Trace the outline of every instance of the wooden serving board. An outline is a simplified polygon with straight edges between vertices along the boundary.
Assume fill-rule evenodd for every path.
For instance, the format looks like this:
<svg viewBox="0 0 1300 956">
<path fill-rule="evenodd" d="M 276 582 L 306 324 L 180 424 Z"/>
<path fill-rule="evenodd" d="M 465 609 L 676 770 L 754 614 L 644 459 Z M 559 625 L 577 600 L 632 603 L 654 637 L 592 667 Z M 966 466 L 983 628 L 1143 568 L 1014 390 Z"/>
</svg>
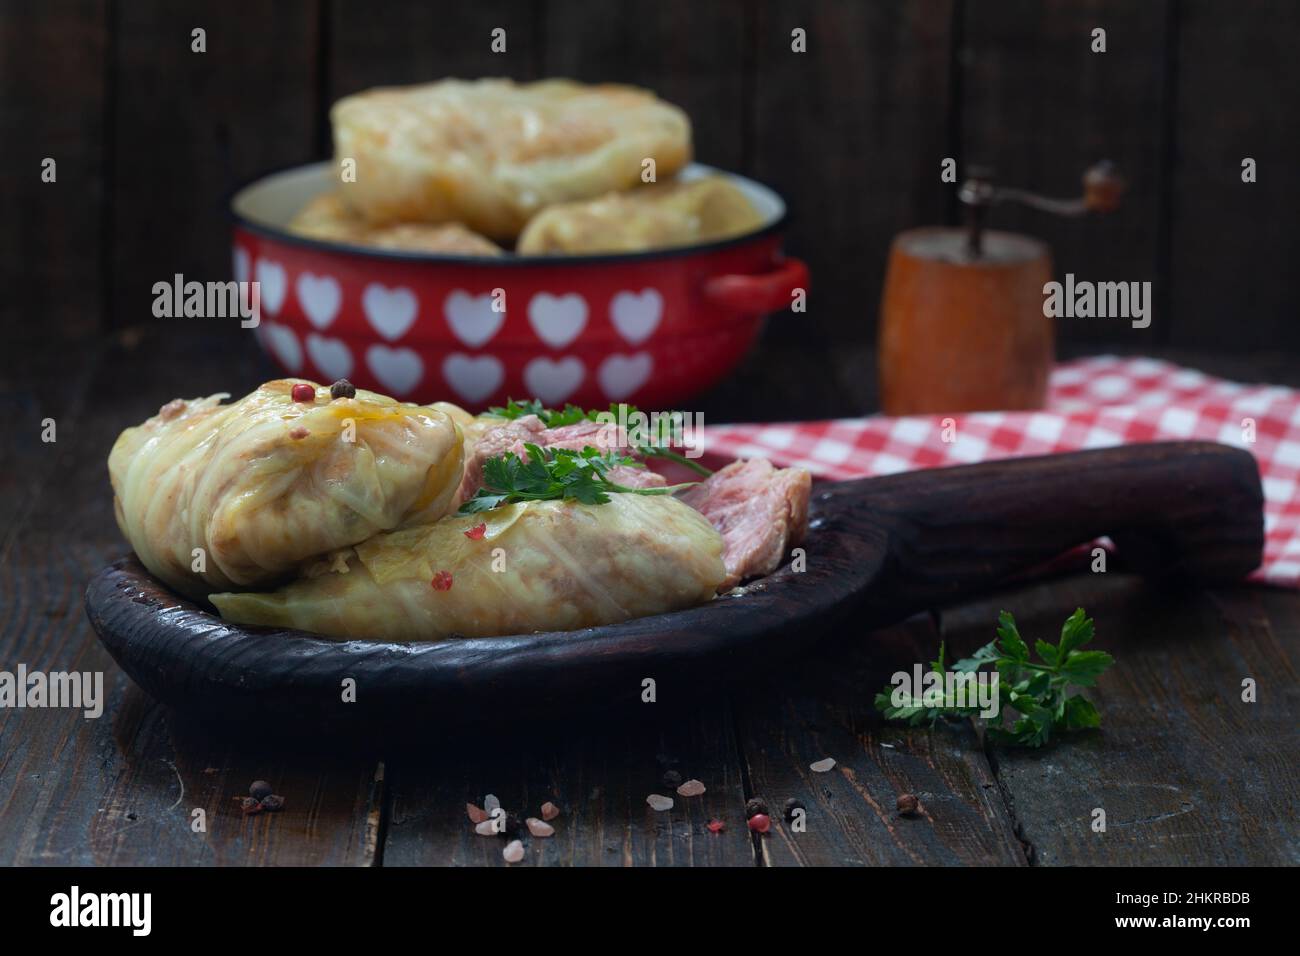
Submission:
<svg viewBox="0 0 1300 956">
<path fill-rule="evenodd" d="M 239 627 L 168 591 L 131 556 L 101 571 L 87 586 L 86 609 L 92 625 L 116 661 L 147 692 L 171 706 L 228 721 L 251 719 L 285 727 L 419 728 L 424 719 L 465 718 L 499 708 L 595 707 L 615 699 L 636 700 L 647 676 L 661 689 L 709 680 L 802 653 L 847 613 L 874 626 L 894 622 L 921 608 L 946 605 L 1026 574 L 1077 545 L 1109 535 L 1127 564 L 1155 577 L 1219 581 L 1240 578 L 1259 565 L 1263 543 L 1262 489 L 1254 457 L 1242 450 L 1207 442 L 1170 442 L 1025 458 L 815 486 L 803 572 L 788 567 L 699 608 L 584 630 L 406 644 L 329 640 L 301 632 Z M 355 681 L 355 702 L 342 700 L 347 679 Z"/>
</svg>

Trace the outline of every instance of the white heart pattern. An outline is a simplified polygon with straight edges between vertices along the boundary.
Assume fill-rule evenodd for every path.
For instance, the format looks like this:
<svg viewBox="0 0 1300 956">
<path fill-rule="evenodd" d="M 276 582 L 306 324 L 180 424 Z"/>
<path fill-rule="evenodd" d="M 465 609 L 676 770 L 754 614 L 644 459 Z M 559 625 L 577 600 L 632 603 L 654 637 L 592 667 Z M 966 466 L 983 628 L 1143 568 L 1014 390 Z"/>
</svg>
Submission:
<svg viewBox="0 0 1300 956">
<path fill-rule="evenodd" d="M 588 310 L 586 301 L 579 295 L 572 293 L 561 296 L 553 296 L 547 293 L 539 293 L 530 300 L 528 307 L 528 318 L 535 332 L 541 340 L 556 349 L 565 348 L 578 336 L 586 325 Z"/>
<path fill-rule="evenodd" d="M 308 319 L 315 328 L 323 330 L 332 324 L 337 315 L 341 301 L 341 289 L 336 280 L 328 276 L 318 276 L 305 272 L 299 275 L 296 284 L 297 297 Z"/>
<path fill-rule="evenodd" d="M 295 334 L 289 327 L 271 322 L 261 323 L 264 333 L 264 339 L 272 352 L 286 369 L 295 374 L 301 370 L 303 358 L 301 346 Z"/>
<path fill-rule="evenodd" d="M 405 348 L 390 348 L 381 344 L 370 346 L 366 353 L 367 366 L 375 377 L 391 394 L 399 396 L 409 393 L 420 380 L 424 372 L 423 363 L 416 352 Z"/>
<path fill-rule="evenodd" d="M 569 397 L 581 384 L 585 376 L 585 367 L 579 359 L 571 356 L 558 361 L 553 361 L 544 357 L 534 358 L 524 369 L 524 382 L 529 394 L 549 405 L 559 404 Z"/>
<path fill-rule="evenodd" d="M 617 293 L 611 301 L 610 312 L 612 322 L 619 334 L 632 345 L 638 345 L 650 337 L 658 326 L 662 318 L 663 298 L 657 290 L 649 288 L 643 290 L 638 294 L 626 291 Z"/>
<path fill-rule="evenodd" d="M 653 370 L 653 359 L 651 353 L 640 352 L 633 355 L 613 354 L 603 362 L 598 372 L 598 380 L 607 397 L 613 401 L 619 401 L 633 394 L 647 382 Z"/>
<path fill-rule="evenodd" d="M 248 281 L 250 266 L 249 254 L 242 246 L 236 246 L 234 252 L 233 263 L 235 280 L 241 284 Z"/>
<path fill-rule="evenodd" d="M 442 368 L 443 375 L 447 383 L 461 398 L 471 403 L 479 402 L 495 392 L 500 386 L 504 378 L 504 369 L 500 361 L 490 356 L 481 356 L 473 357 L 456 352 L 445 359 Z"/>
<path fill-rule="evenodd" d="M 255 269 L 256 280 L 259 284 L 261 305 L 271 315 L 278 314 L 283 304 L 287 289 L 287 278 L 285 268 L 278 263 L 267 260 L 258 259 Z"/>
<path fill-rule="evenodd" d="M 490 292 L 474 296 L 462 290 L 454 290 L 447 298 L 444 304 L 444 314 L 453 333 L 463 344 L 472 348 L 478 348 L 490 341 L 500 329 L 506 317 L 506 312 L 493 309 L 493 297 Z"/>
<path fill-rule="evenodd" d="M 309 333 L 306 339 L 306 351 L 312 362 L 327 380 L 336 380 L 348 377 L 351 373 L 353 365 L 352 355 L 345 343 L 341 340 L 320 336 L 314 333 Z"/>
<path fill-rule="evenodd" d="M 373 282 L 364 289 L 362 296 L 362 305 L 370 325 L 382 336 L 390 341 L 394 341 L 406 333 L 416 320 L 418 312 L 418 299 L 409 289 L 402 287 L 390 289 Z"/>
</svg>

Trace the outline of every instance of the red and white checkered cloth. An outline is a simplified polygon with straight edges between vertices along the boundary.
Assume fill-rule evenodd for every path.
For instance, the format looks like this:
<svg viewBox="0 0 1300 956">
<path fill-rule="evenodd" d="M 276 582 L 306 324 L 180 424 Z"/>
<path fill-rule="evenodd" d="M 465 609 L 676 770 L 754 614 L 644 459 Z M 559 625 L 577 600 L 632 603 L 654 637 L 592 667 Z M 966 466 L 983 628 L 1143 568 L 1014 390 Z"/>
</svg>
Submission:
<svg viewBox="0 0 1300 956">
<path fill-rule="evenodd" d="M 1098 356 L 1059 365 L 1052 374 L 1046 410 L 1035 412 L 983 412 L 946 416 L 874 417 L 812 422 L 710 426 L 706 431 L 707 451 L 729 457 L 766 457 L 778 464 L 804 467 L 821 477 L 841 479 L 888 474 L 924 468 L 1149 441 L 1185 439 L 1207 439 L 1248 449 L 1258 460 L 1265 492 L 1265 561 L 1253 578 L 1284 586 L 1300 585 L 1300 391 L 1278 386 L 1242 385 L 1153 359 Z M 955 441 L 943 442 L 941 421 L 949 416 L 956 421 Z M 1255 421 L 1254 442 L 1247 441 L 1244 419 Z"/>
</svg>

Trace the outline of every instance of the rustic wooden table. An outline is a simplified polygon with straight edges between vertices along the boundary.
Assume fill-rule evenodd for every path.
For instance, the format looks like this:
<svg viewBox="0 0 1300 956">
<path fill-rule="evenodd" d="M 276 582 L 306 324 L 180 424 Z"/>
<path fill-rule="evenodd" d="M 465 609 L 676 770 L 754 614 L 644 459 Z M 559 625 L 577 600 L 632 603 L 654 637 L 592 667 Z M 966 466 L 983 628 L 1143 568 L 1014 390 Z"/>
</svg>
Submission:
<svg viewBox="0 0 1300 956">
<path fill-rule="evenodd" d="M 161 864 L 502 865 L 501 841 L 473 835 L 463 805 L 495 792 L 507 808 L 532 813 L 546 799 L 564 808 L 553 840 L 531 840 L 526 863 L 551 865 L 1206 864 L 1298 864 L 1300 594 L 1244 585 L 1203 591 L 1163 592 L 1119 571 L 1063 577 L 922 615 L 885 631 L 789 635 L 810 645 L 798 664 L 762 680 L 720 685 L 715 694 L 575 718 L 420 728 L 424 745 L 393 752 L 383 740 L 345 749 L 328 740 L 288 748 L 192 724 L 161 708 L 136 688 L 101 648 L 81 611 L 82 590 L 89 575 L 126 550 L 112 519 L 105 458 L 116 434 L 174 396 L 245 390 L 272 373 L 243 338 L 204 333 L 196 326 L 68 345 L 13 344 L 0 394 L 5 423 L 0 481 L 0 669 L 103 671 L 107 704 L 99 720 L 68 710 L 0 710 L 0 864 Z M 999 608 L 1011 609 L 1029 636 L 1053 636 L 1065 616 L 1080 604 L 1097 620 L 1097 645 L 1119 658 L 1095 692 L 1105 727 L 1036 753 L 985 745 L 970 726 L 917 731 L 881 723 L 870 703 L 893 671 L 933 656 L 941 639 L 958 654 L 989 640 Z M 871 409 L 874 387 L 869 353 L 817 350 L 814 344 L 760 354 L 702 406 L 711 420 L 853 414 Z M 775 813 L 772 833 L 756 838 L 744 826 L 744 802 L 757 794 L 776 809 L 795 796 L 807 806 L 807 832 L 794 833 Z M 1294 380 L 1283 358 L 1173 358 L 1248 380 Z M 644 804 L 667 768 L 704 781 L 708 793 L 658 814 Z M 287 799 L 282 813 L 245 817 L 236 800 L 260 777 Z M 918 795 L 924 812 L 904 819 L 893 808 L 902 791 Z M 831 773 L 813 774 L 808 764 L 829 755 L 838 762 Z M 41 421 L 56 421 L 57 443 L 40 442 Z M 1241 701 L 1242 680 L 1258 682 L 1258 702 Z M 1105 833 L 1091 828 L 1096 807 L 1106 810 Z M 191 827 L 198 808 L 206 812 L 204 833 Z M 719 835 L 705 828 L 712 817 L 727 823 Z"/>
</svg>

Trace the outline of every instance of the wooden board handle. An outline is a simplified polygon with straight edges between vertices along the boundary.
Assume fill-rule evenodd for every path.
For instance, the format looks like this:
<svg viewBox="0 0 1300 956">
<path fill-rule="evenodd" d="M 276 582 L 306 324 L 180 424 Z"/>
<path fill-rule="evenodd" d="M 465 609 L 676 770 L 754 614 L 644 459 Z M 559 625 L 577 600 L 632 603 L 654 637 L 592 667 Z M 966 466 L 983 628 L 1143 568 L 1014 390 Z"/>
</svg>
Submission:
<svg viewBox="0 0 1300 956">
<path fill-rule="evenodd" d="M 871 528 L 883 550 L 883 562 L 868 588 L 867 601 L 881 609 L 918 608 L 949 603 L 1029 571 L 1076 546 L 1106 535 L 1114 540 L 1122 560 L 1151 576 L 1185 576 L 1204 581 L 1238 579 L 1260 565 L 1263 545 L 1262 489 L 1254 456 L 1243 450 L 1208 442 L 1171 442 L 1142 444 L 907 473 L 841 484 L 823 500 L 828 515 L 835 515 L 838 503 Z"/>
</svg>

